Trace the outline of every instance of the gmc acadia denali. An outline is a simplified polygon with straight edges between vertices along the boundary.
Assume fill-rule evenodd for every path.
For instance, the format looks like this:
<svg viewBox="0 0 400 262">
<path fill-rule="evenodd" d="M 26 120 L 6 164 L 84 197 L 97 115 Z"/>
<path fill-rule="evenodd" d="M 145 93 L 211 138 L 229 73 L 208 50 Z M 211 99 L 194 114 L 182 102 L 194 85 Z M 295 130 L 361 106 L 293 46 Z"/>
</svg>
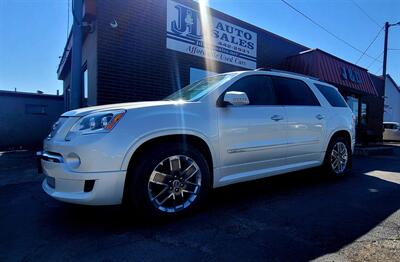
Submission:
<svg viewBox="0 0 400 262">
<path fill-rule="evenodd" d="M 202 203 L 211 189 L 228 185 L 318 166 L 323 166 L 325 173 L 336 176 L 344 176 L 350 170 L 354 143 L 354 117 L 350 108 L 334 86 L 309 77 L 288 72 L 273 70 L 255 70 L 216 75 L 196 82 L 172 94 L 162 101 L 115 104 L 78 109 L 64 113 L 54 125 L 50 134 L 45 140 L 40 162 L 46 177 L 42 184 L 44 191 L 51 196 L 65 202 L 93 205 L 108 205 L 124 203 L 131 205 L 144 214 L 152 216 L 169 216 L 184 213 L 193 209 Z"/>
</svg>

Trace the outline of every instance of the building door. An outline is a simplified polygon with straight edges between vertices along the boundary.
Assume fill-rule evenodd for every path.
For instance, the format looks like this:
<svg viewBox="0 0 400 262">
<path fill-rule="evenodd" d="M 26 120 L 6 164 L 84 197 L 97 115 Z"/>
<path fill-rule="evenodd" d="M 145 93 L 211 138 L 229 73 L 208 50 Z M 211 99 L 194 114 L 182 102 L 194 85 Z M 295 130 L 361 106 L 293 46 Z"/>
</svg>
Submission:
<svg viewBox="0 0 400 262">
<path fill-rule="evenodd" d="M 359 115 L 358 111 L 359 105 L 359 99 L 357 97 L 353 96 L 347 96 L 346 99 L 347 102 L 352 111 L 356 118 L 355 121 L 355 125 L 357 128 L 359 121 Z"/>
<path fill-rule="evenodd" d="M 354 95 L 351 95 L 346 97 L 347 102 L 349 106 L 352 110 L 355 117 L 355 122 L 356 132 L 355 137 L 357 142 L 365 142 L 367 137 L 366 138 L 367 120 L 367 105 L 366 103 L 361 101 L 361 98 Z"/>
</svg>

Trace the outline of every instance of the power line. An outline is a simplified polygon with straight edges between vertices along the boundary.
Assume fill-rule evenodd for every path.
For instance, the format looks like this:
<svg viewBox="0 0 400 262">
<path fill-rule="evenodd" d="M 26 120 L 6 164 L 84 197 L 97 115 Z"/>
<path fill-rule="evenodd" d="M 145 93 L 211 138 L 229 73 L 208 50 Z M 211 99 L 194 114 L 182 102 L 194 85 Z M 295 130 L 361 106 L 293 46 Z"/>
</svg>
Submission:
<svg viewBox="0 0 400 262">
<path fill-rule="evenodd" d="M 286 1 L 285 0 L 281 0 L 282 2 L 295 11 L 320 28 L 324 31 L 332 36 L 338 40 L 344 43 L 353 49 L 362 54 L 365 53 L 342 38 L 331 32 L 323 26 L 305 14 L 290 4 Z M 366 56 L 370 58 L 375 60 L 375 58 L 367 54 L 363 54 Z M 380 60 L 379 62 L 381 62 Z"/>
<path fill-rule="evenodd" d="M 375 75 L 376 74 L 380 73 L 378 72 L 381 71 L 383 66 L 381 66 L 378 68 L 379 69 L 375 71 Z"/>
<path fill-rule="evenodd" d="M 378 61 L 379 58 L 383 55 L 384 51 L 382 51 L 368 66 L 367 67 L 368 70 L 376 61 Z"/>
<path fill-rule="evenodd" d="M 354 5 L 366 16 L 368 17 L 370 21 L 377 25 L 378 27 L 382 27 L 382 25 L 380 24 L 374 19 L 359 5 L 357 3 L 355 0 L 351 0 Z"/>
<path fill-rule="evenodd" d="M 381 27 L 381 28 L 375 37 L 372 41 L 364 51 L 355 63 L 355 64 L 359 64 L 358 63 L 366 53 L 368 50 L 376 40 L 382 31 L 384 27 Z"/>
</svg>

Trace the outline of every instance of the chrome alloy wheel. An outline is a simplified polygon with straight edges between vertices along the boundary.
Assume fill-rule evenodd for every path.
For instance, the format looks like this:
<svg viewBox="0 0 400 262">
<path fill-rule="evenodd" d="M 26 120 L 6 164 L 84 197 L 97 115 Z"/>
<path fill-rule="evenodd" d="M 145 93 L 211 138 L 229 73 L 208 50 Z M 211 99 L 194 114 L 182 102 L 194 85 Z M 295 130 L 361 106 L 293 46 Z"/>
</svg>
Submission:
<svg viewBox="0 0 400 262">
<path fill-rule="evenodd" d="M 161 211 L 171 213 L 177 212 L 190 206 L 197 197 L 199 193 L 201 185 L 201 172 L 199 167 L 194 160 L 187 156 L 181 155 L 174 155 L 163 160 L 155 167 L 150 176 L 148 183 L 148 192 L 150 200 L 155 207 Z"/>
<path fill-rule="evenodd" d="M 347 165 L 348 159 L 348 151 L 346 145 L 342 142 L 337 142 L 333 147 L 331 154 L 331 166 L 333 170 L 336 174 L 339 174 L 345 171 Z"/>
</svg>

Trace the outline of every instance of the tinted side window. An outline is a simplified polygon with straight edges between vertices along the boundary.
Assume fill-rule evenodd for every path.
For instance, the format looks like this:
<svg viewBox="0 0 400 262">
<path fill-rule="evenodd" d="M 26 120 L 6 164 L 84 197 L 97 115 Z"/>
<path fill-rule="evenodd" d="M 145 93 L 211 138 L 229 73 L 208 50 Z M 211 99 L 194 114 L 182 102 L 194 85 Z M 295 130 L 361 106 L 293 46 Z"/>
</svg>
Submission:
<svg viewBox="0 0 400 262">
<path fill-rule="evenodd" d="M 231 85 L 226 91 L 238 91 L 245 92 L 249 99 L 251 105 L 275 105 L 276 103 L 275 94 L 271 78 L 269 76 L 258 75 L 254 76 L 250 76 L 244 77 L 240 79 Z"/>
<path fill-rule="evenodd" d="M 346 102 L 339 92 L 335 89 L 329 86 L 327 86 L 319 84 L 315 84 L 315 85 L 322 94 L 327 100 L 330 104 L 331 106 L 336 107 L 346 107 L 348 106 Z"/>
<path fill-rule="evenodd" d="M 300 80 L 288 78 L 280 77 L 273 77 L 274 84 L 275 90 L 279 104 L 284 105 L 289 105 L 312 106 L 320 106 L 319 102 L 312 91 L 307 84 Z"/>
</svg>

